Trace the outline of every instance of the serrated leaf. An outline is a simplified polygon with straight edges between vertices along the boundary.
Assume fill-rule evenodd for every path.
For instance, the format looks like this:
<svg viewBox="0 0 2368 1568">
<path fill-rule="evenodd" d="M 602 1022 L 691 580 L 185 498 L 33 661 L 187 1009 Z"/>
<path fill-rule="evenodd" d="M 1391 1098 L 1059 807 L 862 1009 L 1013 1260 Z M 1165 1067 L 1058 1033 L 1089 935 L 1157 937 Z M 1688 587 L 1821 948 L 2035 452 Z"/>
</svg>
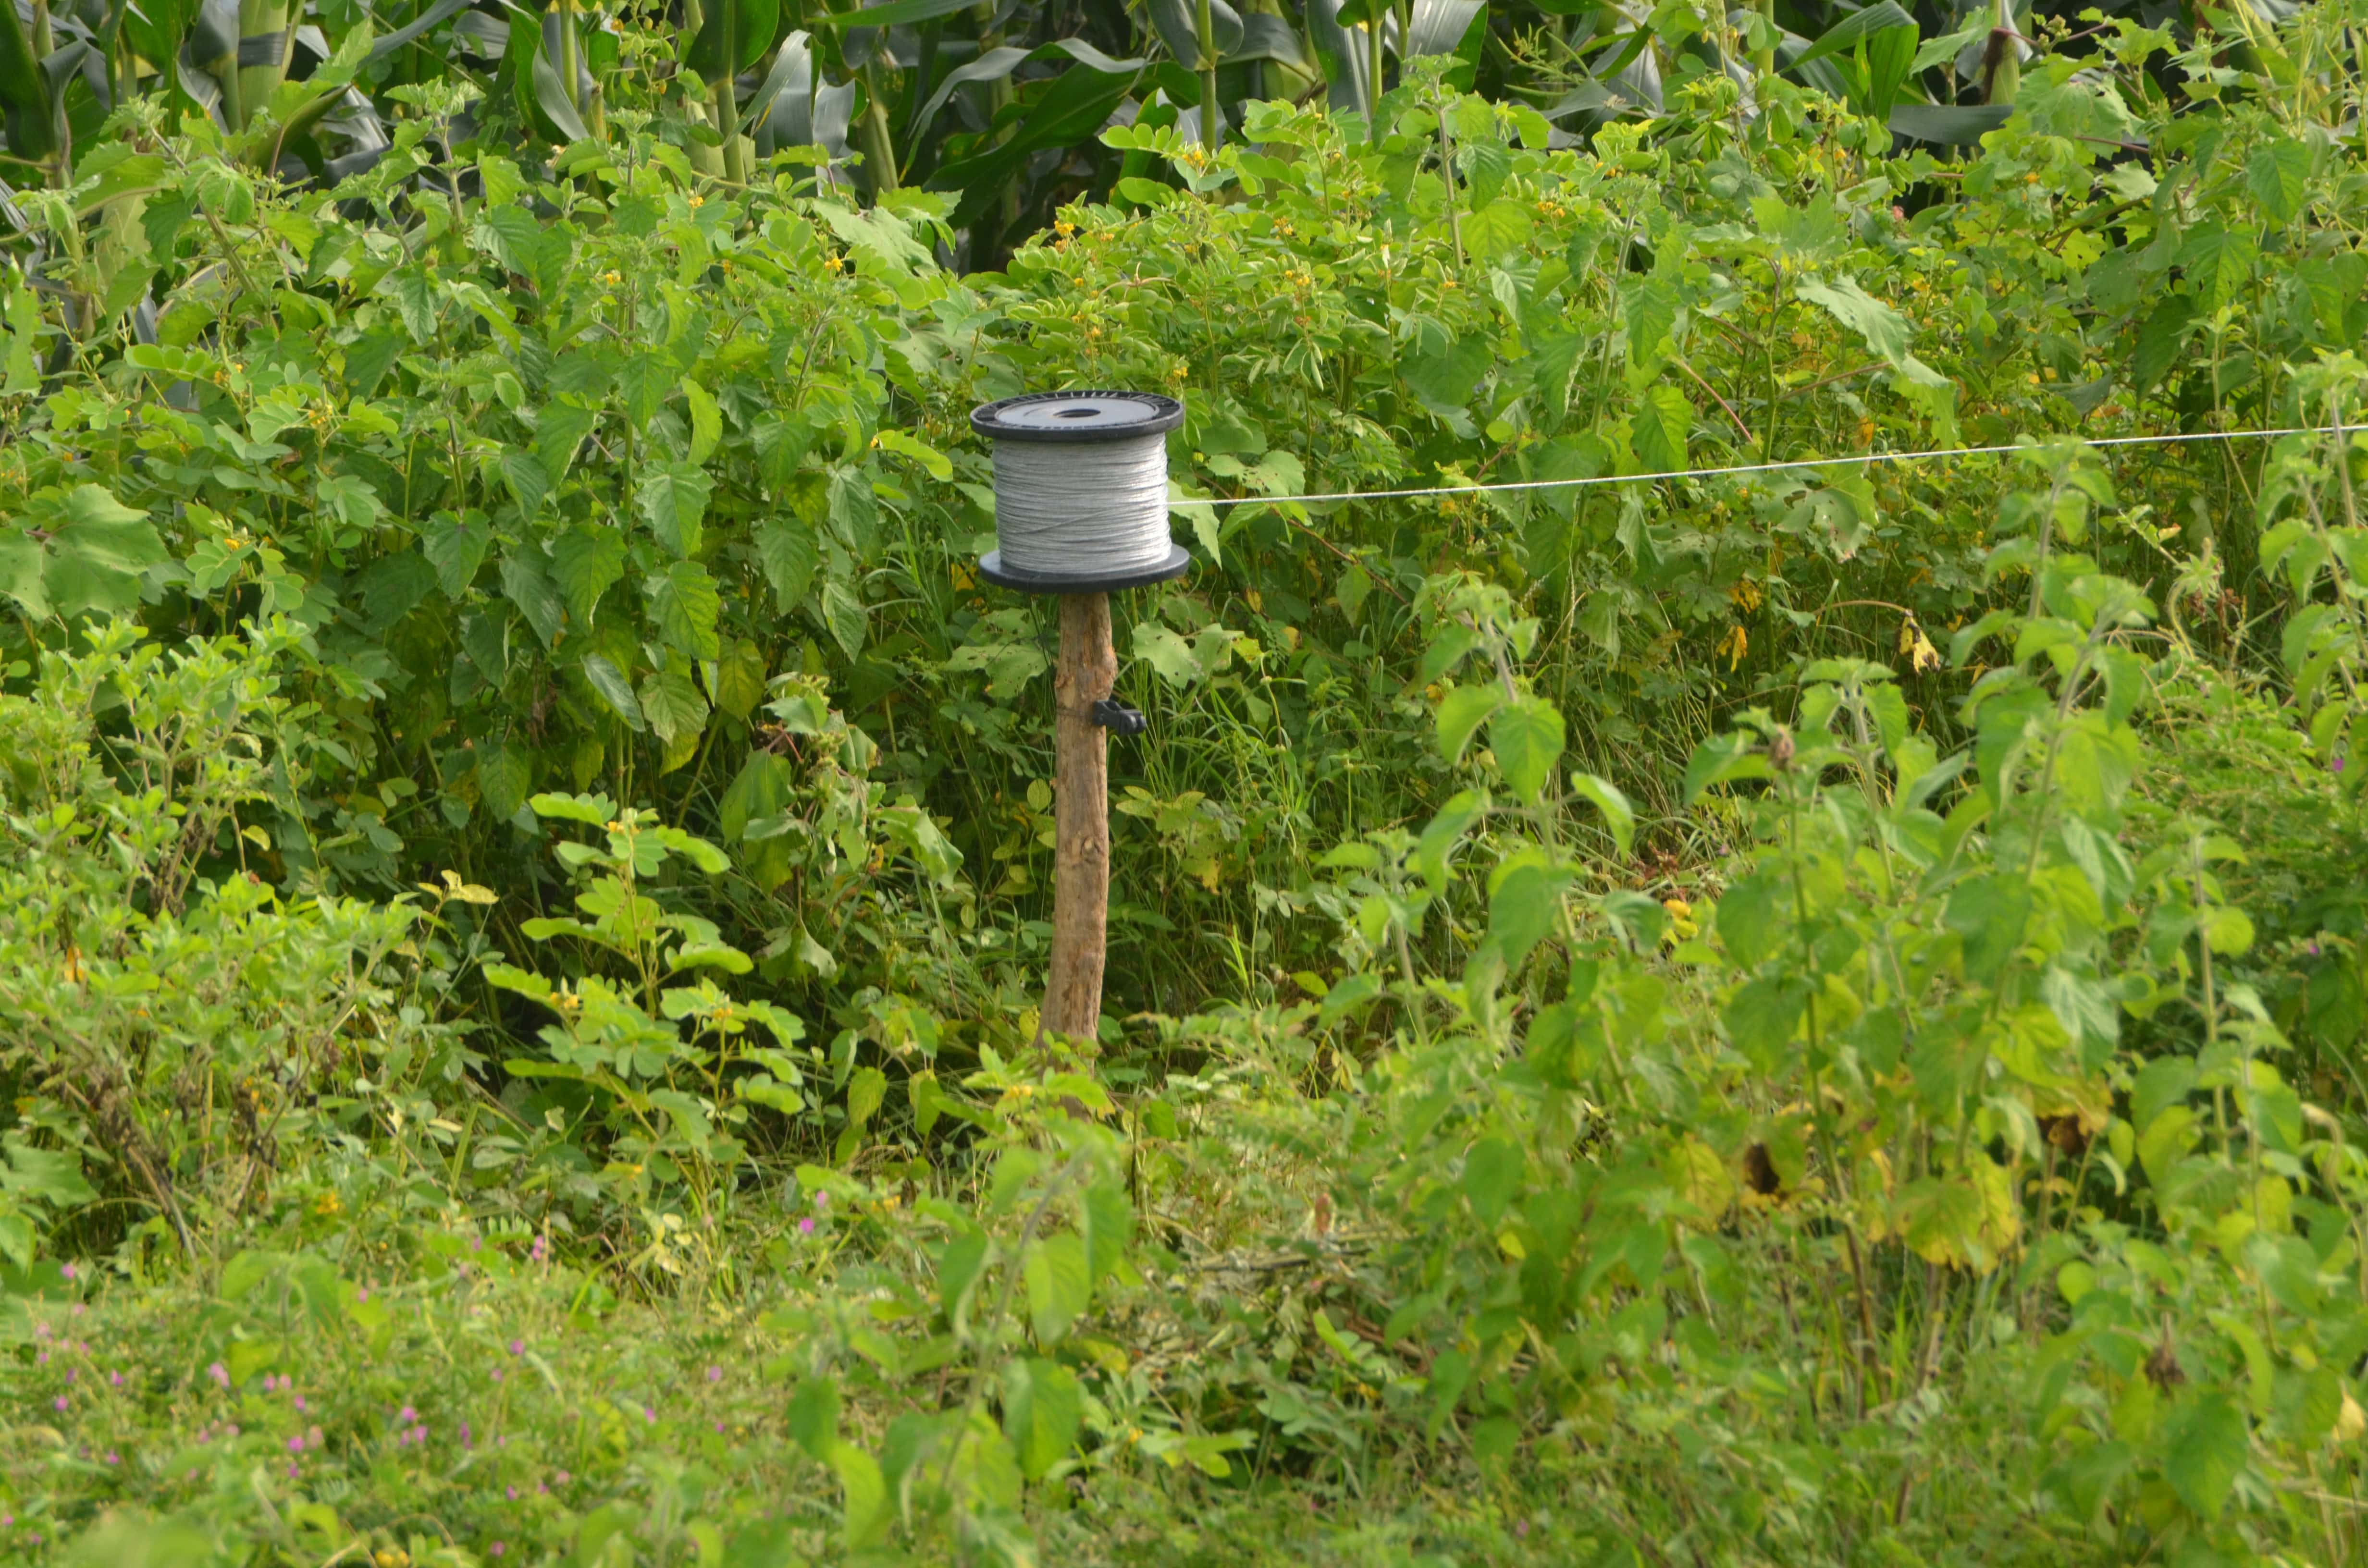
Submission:
<svg viewBox="0 0 2368 1568">
<path fill-rule="evenodd" d="M 2173 1408 L 2164 1426 L 2164 1475 L 2181 1502 L 2206 1519 L 2217 1519 L 2248 1454 L 2248 1432 L 2245 1415 L 2226 1393 L 2198 1390 L 2183 1399 Z"/>
<path fill-rule="evenodd" d="M 490 547 L 492 537 L 488 520 L 474 512 L 464 517 L 440 511 L 430 517 L 421 531 L 421 551 L 435 569 L 438 582 L 447 597 L 458 600 L 472 582 Z"/>
<path fill-rule="evenodd" d="M 1081 1427 L 1084 1410 L 1084 1392 L 1075 1371 L 1056 1362 L 1039 1358 L 1016 1358 L 1006 1363 L 1003 1377 L 1003 1426 L 1023 1473 L 1030 1480 L 1040 1479 L 1056 1463 L 1068 1455 Z"/>
<path fill-rule="evenodd" d="M 2246 163 L 2245 176 L 2247 190 L 2278 224 L 2289 223 L 2302 212 L 2306 201 L 2313 156 L 2305 144 L 2281 137 L 2256 148 Z"/>
<path fill-rule="evenodd" d="M 646 426 L 675 383 L 668 364 L 653 352 L 645 349 L 628 355 L 618 369 L 617 386 L 626 415 L 637 429 Z"/>
<path fill-rule="evenodd" d="M 727 645 L 717 662 L 712 683 L 716 706 L 734 717 L 746 721 L 766 694 L 768 668 L 764 653 L 755 642 L 743 639 Z"/>
<path fill-rule="evenodd" d="M 530 521 L 539 512 L 551 488 L 550 475 L 544 466 L 533 453 L 515 448 L 503 450 L 498 466 L 503 481 L 525 517 Z"/>
<path fill-rule="evenodd" d="M 692 561 L 677 561 L 643 582 L 651 620 L 668 645 L 697 660 L 713 660 L 720 652 L 718 627 L 721 606 L 720 591 L 704 567 Z"/>
<path fill-rule="evenodd" d="M 1688 467 L 1687 447 L 1695 412 L 1682 390 L 1666 381 L 1654 385 L 1641 401 L 1631 429 L 1631 445 L 1637 460 L 1647 472 L 1681 472 Z"/>
<path fill-rule="evenodd" d="M 590 630 L 601 597 L 621 578 L 626 557 L 624 535 L 615 528 L 589 524 L 574 527 L 552 542 L 550 572 L 579 629 Z"/>
<path fill-rule="evenodd" d="M 696 380 L 686 378 L 681 384 L 691 424 L 691 440 L 688 454 L 689 460 L 692 465 L 705 464 L 719 444 L 722 432 L 721 412 L 713 396 Z"/>
<path fill-rule="evenodd" d="M 846 1107 L 848 1124 L 858 1128 L 865 1127 L 885 1100 L 886 1076 L 878 1067 L 868 1067 L 858 1070 L 851 1077 L 848 1084 Z"/>
<path fill-rule="evenodd" d="M 1030 1241 L 1022 1261 L 1030 1326 L 1039 1344 L 1047 1347 L 1058 1342 L 1089 1304 L 1091 1290 L 1087 1260 L 1082 1240 L 1072 1232 Z"/>
<path fill-rule="evenodd" d="M 1627 358 L 1633 369 L 1658 363 L 1665 343 L 1674 327 L 1680 303 L 1676 286 L 1670 279 L 1647 275 L 1629 281 L 1621 289 Z"/>
<path fill-rule="evenodd" d="M 671 462 L 648 465 L 642 474 L 636 491 L 636 506 L 660 544 L 678 559 L 697 555 L 701 540 L 701 524 L 712 494 L 712 482 L 704 471 L 689 463 Z"/>
<path fill-rule="evenodd" d="M 495 821 L 507 821 L 523 806 L 531 786 L 531 756 L 522 748 L 504 742 L 479 745 L 477 773 L 480 804 Z"/>
<path fill-rule="evenodd" d="M 2259 252 L 2259 243 L 2250 235 L 2213 222 L 2191 231 L 2179 253 L 2179 263 L 2206 309 L 2214 309 L 2233 299 L 2250 278 Z"/>
<path fill-rule="evenodd" d="M 507 551 L 499 570 L 506 596 L 519 608 L 547 650 L 554 645 L 563 631 L 566 609 L 561 595 L 539 550 L 524 545 Z"/>
<path fill-rule="evenodd" d="M 686 671 L 676 667 L 646 676 L 638 693 L 641 712 L 659 740 L 671 743 L 680 736 L 695 734 L 702 731 L 709 714 L 709 707 Z"/>
<path fill-rule="evenodd" d="M 28 534 L 13 533 L 0 534 L 0 592 L 17 602 L 26 614 L 37 619 L 47 619 L 51 609 L 43 581 L 44 554 L 39 542 Z"/>
<path fill-rule="evenodd" d="M 803 520 L 789 516 L 774 516 L 758 524 L 754 536 L 758 557 L 780 613 L 787 614 L 804 599 L 819 563 L 819 551 L 812 530 Z"/>
<path fill-rule="evenodd" d="M 537 414 L 535 456 L 553 484 L 564 478 L 575 461 L 579 448 L 597 422 L 597 410 L 560 398 L 543 406 Z"/>
<path fill-rule="evenodd" d="M 1527 696 L 1499 707 L 1489 721 L 1490 744 L 1504 778 L 1523 799 L 1535 802 L 1553 778 L 1565 742 L 1565 723 L 1559 710 L 1544 699 Z"/>
<path fill-rule="evenodd" d="M 581 667 L 587 683 L 632 732 L 640 733 L 645 727 L 645 717 L 631 685 L 621 671 L 608 657 L 596 654 L 586 657 Z"/>
<path fill-rule="evenodd" d="M 1474 265 L 1486 266 L 1521 248 L 1530 239 L 1533 222 L 1529 205 L 1520 200 L 1508 198 L 1493 201 L 1462 220 L 1461 232 L 1466 252 Z"/>
<path fill-rule="evenodd" d="M 1460 758 L 1481 724 L 1497 710 L 1506 699 L 1497 687 L 1486 685 L 1450 687 L 1434 713 L 1440 753 L 1451 763 Z"/>
<path fill-rule="evenodd" d="M 821 610 L 825 625 L 850 660 L 859 654 L 865 641 L 868 620 L 864 608 L 851 586 L 842 579 L 832 577 L 825 581 L 819 597 Z"/>
</svg>

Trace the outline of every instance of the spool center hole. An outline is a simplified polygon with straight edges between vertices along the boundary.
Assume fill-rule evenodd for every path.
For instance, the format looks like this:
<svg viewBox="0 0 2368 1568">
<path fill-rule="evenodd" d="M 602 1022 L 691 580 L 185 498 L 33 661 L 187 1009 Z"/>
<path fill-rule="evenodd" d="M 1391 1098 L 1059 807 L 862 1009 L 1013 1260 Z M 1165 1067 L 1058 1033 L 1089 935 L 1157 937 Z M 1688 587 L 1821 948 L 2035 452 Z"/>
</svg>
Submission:
<svg viewBox="0 0 2368 1568">
<path fill-rule="evenodd" d="M 1058 411 L 1055 416 L 1065 420 L 1087 419 L 1098 417 L 1100 411 L 1088 408 L 1073 409 Z"/>
</svg>

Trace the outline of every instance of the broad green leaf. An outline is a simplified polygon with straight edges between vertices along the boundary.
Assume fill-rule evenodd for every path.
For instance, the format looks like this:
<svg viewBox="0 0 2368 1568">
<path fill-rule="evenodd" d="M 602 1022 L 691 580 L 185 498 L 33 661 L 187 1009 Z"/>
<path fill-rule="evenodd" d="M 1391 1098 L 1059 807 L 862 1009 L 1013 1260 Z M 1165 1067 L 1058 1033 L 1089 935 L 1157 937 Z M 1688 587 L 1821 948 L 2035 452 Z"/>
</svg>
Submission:
<svg viewBox="0 0 2368 1568">
<path fill-rule="evenodd" d="M 777 610 L 785 615 L 803 601 L 820 560 L 818 548 L 811 528 L 798 517 L 776 515 L 758 523 L 754 533 L 758 557 L 767 579 L 774 592 Z"/>
<path fill-rule="evenodd" d="M 2289 223 L 2302 212 L 2306 201 L 2313 158 L 2308 146 L 2283 136 L 2257 147 L 2248 160 L 2244 175 L 2247 190 L 2278 224 Z"/>
<path fill-rule="evenodd" d="M 539 512 L 551 488 L 550 473 L 533 453 L 518 449 L 506 449 L 501 455 L 498 466 L 504 483 L 517 503 L 522 515 L 530 522 Z"/>
<path fill-rule="evenodd" d="M 1462 220 L 1461 230 L 1466 252 L 1474 265 L 1486 266 L 1521 248 L 1529 241 L 1532 227 L 1532 216 L 1529 203 L 1507 197 L 1492 202 Z"/>
<path fill-rule="evenodd" d="M 1070 1452 L 1083 1422 L 1084 1394 L 1076 1372 L 1059 1363 L 1039 1358 L 1015 1358 L 1006 1363 L 1003 1375 L 1003 1426 L 1025 1476 L 1037 1480 Z"/>
<path fill-rule="evenodd" d="M 1482 1225 L 1493 1227 L 1504 1214 L 1509 1201 L 1520 1187 L 1526 1163 L 1521 1149 L 1503 1138 L 1488 1138 L 1474 1145 L 1464 1156 L 1462 1178 L 1463 1190 Z"/>
<path fill-rule="evenodd" d="M 645 718 L 629 680 L 609 658 L 594 653 L 584 660 L 581 668 L 588 684 L 633 733 L 639 733 L 645 728 Z"/>
<path fill-rule="evenodd" d="M 43 581 L 45 558 L 40 542 L 26 533 L 12 532 L 0 535 L 0 592 L 17 602 L 28 615 L 37 619 L 47 619 L 51 609 Z"/>
<path fill-rule="evenodd" d="M 1641 400 L 1632 425 L 1631 446 L 1645 472 L 1680 473 L 1688 468 L 1688 445 L 1695 413 L 1685 393 L 1673 383 L 1663 381 L 1654 385 Z"/>
<path fill-rule="evenodd" d="M 564 478 L 575 461 L 578 450 L 598 418 L 596 410 L 563 398 L 545 404 L 537 415 L 535 455 L 552 483 Z"/>
<path fill-rule="evenodd" d="M 1460 758 L 1481 724 L 1501 707 L 1506 699 L 1502 691 L 1494 685 L 1484 684 L 1466 687 L 1450 687 L 1434 713 L 1440 753 L 1451 763 Z"/>
<path fill-rule="evenodd" d="M 654 733 L 663 741 L 672 741 L 679 736 L 697 733 L 704 728 L 710 707 L 685 671 L 677 666 L 645 676 L 638 694 L 640 710 Z"/>
<path fill-rule="evenodd" d="M 843 1489 L 843 1539 L 847 1547 L 853 1550 L 871 1541 L 889 1520 L 887 1486 L 877 1463 L 868 1453 L 843 1440 L 834 1440 L 828 1449 L 830 1461 Z"/>
<path fill-rule="evenodd" d="M 1770 770 L 1766 758 L 1758 752 L 1751 735 L 1739 731 L 1709 738 L 1697 746 L 1689 760 L 1681 790 L 1681 803 L 1691 807 L 1703 790 L 1714 785 L 1738 779 L 1766 778 Z"/>
<path fill-rule="evenodd" d="M 1880 33 L 1905 28 L 1912 40 L 1918 28 L 1914 18 L 1893 0 L 1878 0 L 1877 4 L 1841 16 L 1808 48 L 1788 63 L 1787 69 L 1796 72 L 1812 63 L 1854 49 L 1861 40 L 1870 40 Z"/>
<path fill-rule="evenodd" d="M 616 804 L 606 795 L 563 794 L 547 792 L 534 795 L 528 803 L 536 814 L 541 817 L 573 821 L 595 826 L 604 826 L 616 817 Z"/>
<path fill-rule="evenodd" d="M 1969 879 L 1952 891 L 1944 914 L 1945 926 L 1962 937 L 1964 969 L 1967 978 L 1986 984 L 1994 981 L 2020 950 L 2032 905 L 2030 887 L 2018 873 L 1994 873 Z"/>
<path fill-rule="evenodd" d="M 1134 1233 L 1135 1214 L 1123 1182 L 1110 1180 L 1095 1183 L 1087 1189 L 1082 1218 L 1087 1244 L 1090 1279 L 1097 1285 L 1110 1277 L 1123 1262 Z"/>
<path fill-rule="evenodd" d="M 661 545 L 677 558 L 688 558 L 700 553 L 702 522 L 712 494 L 712 480 L 704 471 L 689 463 L 669 462 L 647 465 L 635 491 L 637 506 Z"/>
<path fill-rule="evenodd" d="M 643 583 L 652 622 L 669 646 L 694 659 L 713 661 L 720 653 L 718 624 L 722 604 L 719 589 L 704 567 L 693 561 L 678 560 Z"/>
<path fill-rule="evenodd" d="M 1789 976 L 1763 976 L 1746 983 L 1729 1000 L 1723 1015 L 1729 1039 L 1738 1051 L 1762 1074 L 1774 1074 L 1781 1070 L 1791 1040 L 1804 1015 L 1809 994 L 1809 983 L 1803 978 Z"/>
<path fill-rule="evenodd" d="M 867 1066 L 856 1072 L 849 1081 L 847 1096 L 847 1113 L 849 1125 L 859 1128 L 865 1127 L 884 1101 L 886 1087 L 885 1074 L 879 1068 Z"/>
<path fill-rule="evenodd" d="M 531 546 L 521 546 L 507 551 L 499 570 L 505 594 L 519 609 L 548 650 L 559 640 L 567 610 L 560 592 L 540 551 Z"/>
<path fill-rule="evenodd" d="M 1023 1273 L 1031 1328 L 1040 1346 L 1049 1346 L 1058 1342 L 1089 1304 L 1091 1291 L 1089 1268 L 1082 1239 L 1071 1232 L 1030 1241 L 1023 1257 Z"/>
<path fill-rule="evenodd" d="M 843 579 L 834 576 L 825 580 L 820 596 L 820 606 L 825 622 L 834 638 L 850 660 L 860 653 L 866 637 L 868 617 L 852 586 Z"/>
<path fill-rule="evenodd" d="M 2133 379 L 2139 391 L 2151 390 L 2180 359 L 2189 327 L 2199 313 L 2193 297 L 2178 293 L 2164 300 L 2152 310 L 2140 330 L 2133 364 Z"/>
<path fill-rule="evenodd" d="M 2212 221 L 2190 232 L 2179 253 L 2179 263 L 2207 311 L 2226 303 L 2251 279 L 2260 244 L 2251 235 Z"/>
<path fill-rule="evenodd" d="M 600 598 L 621 578 L 626 556 L 625 537 L 620 530 L 594 524 L 579 524 L 556 539 L 552 544 L 551 576 L 564 597 L 565 606 L 580 630 L 590 631 Z"/>
<path fill-rule="evenodd" d="M 1908 352 L 1912 331 L 1907 319 L 1887 303 L 1873 297 L 1852 279 L 1845 278 L 1833 284 L 1806 280 L 1798 287 L 1799 295 L 1819 305 L 1864 341 L 1869 349 L 1888 362 L 1897 364 Z"/>
<path fill-rule="evenodd" d="M 421 551 L 435 569 L 438 582 L 447 597 L 458 601 L 473 580 L 490 547 L 492 537 L 489 522 L 482 514 L 472 512 L 462 517 L 446 510 L 432 515 L 421 530 Z"/>
<path fill-rule="evenodd" d="M 815 1459 L 825 1459 L 837 1440 L 841 1402 L 836 1381 L 826 1376 L 805 1377 L 797 1383 L 786 1403 L 784 1425 L 792 1441 Z"/>
<path fill-rule="evenodd" d="M 480 802 L 494 821 L 506 821 L 518 812 L 526 800 L 532 783 L 530 754 L 515 744 L 496 742 L 479 745 L 477 773 Z"/>
<path fill-rule="evenodd" d="M 931 477 L 942 482 L 952 478 L 952 464 L 942 453 L 902 430 L 883 426 L 877 434 L 876 439 L 882 448 L 920 464 Z"/>
<path fill-rule="evenodd" d="M 686 377 L 681 385 L 691 425 L 691 441 L 687 454 L 689 462 L 695 466 L 704 464 L 712 454 L 720 441 L 722 433 L 721 411 L 715 400 L 699 381 Z"/>
<path fill-rule="evenodd" d="M 1489 741 L 1503 777 L 1521 798 L 1534 802 L 1552 780 L 1565 743 L 1565 723 L 1559 710 L 1541 698 L 1524 697 L 1500 706 L 1489 720 Z"/>
<path fill-rule="evenodd" d="M 2175 1403 L 2164 1426 L 2164 1475 L 2181 1502 L 2205 1519 L 2216 1520 L 2248 1456 L 2249 1438 L 2246 1416 L 2228 1394 L 2200 1387 Z"/>
<path fill-rule="evenodd" d="M 1594 774 L 1577 774 L 1570 779 L 1574 791 L 1597 806 L 1620 852 L 1624 856 L 1631 851 L 1635 814 L 1633 806 L 1624 793 L 1608 781 Z"/>
<path fill-rule="evenodd" d="M 1668 278 L 1649 275 L 1630 279 L 1621 289 L 1627 359 L 1631 367 L 1639 369 L 1660 363 L 1665 344 L 1674 328 L 1680 304 L 1676 284 Z"/>
<path fill-rule="evenodd" d="M 1470 424 L 1465 408 L 1497 358 L 1491 339 L 1476 334 L 1437 347 L 1428 347 L 1402 360 L 1401 371 L 1409 388 L 1425 409 L 1448 422 Z"/>
<path fill-rule="evenodd" d="M 1562 910 L 1562 893 L 1573 879 L 1569 869 L 1538 859 L 1533 850 L 1530 857 L 1499 870 L 1490 894 L 1487 938 L 1502 953 L 1508 972 L 1516 970 L 1532 949 L 1557 928 Z"/>
<path fill-rule="evenodd" d="M 710 684 L 716 706 L 744 722 L 766 695 L 768 672 L 764 653 L 755 642 L 740 638 L 723 649 Z"/>
</svg>

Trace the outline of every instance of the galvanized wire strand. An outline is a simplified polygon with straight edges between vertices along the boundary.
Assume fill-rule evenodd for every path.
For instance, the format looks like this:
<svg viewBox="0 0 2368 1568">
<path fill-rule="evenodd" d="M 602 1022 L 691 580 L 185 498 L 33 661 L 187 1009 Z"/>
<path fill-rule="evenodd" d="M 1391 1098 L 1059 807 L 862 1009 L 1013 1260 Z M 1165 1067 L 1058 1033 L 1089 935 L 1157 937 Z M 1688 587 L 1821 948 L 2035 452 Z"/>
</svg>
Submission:
<svg viewBox="0 0 2368 1568">
<path fill-rule="evenodd" d="M 998 544 L 1005 569 L 1049 578 L 1083 579 L 1103 578 L 1156 568 L 1167 560 L 1173 548 L 1167 522 L 1167 472 L 1165 435 L 1081 442 L 996 441 L 993 450 Z"/>
<path fill-rule="evenodd" d="M 2007 454 L 2037 449 L 2032 444 L 2013 443 L 1974 447 L 1872 453 L 1634 474 L 1608 474 L 1583 478 L 1469 483 L 1373 491 L 1273 495 L 1178 497 L 1172 504 L 1181 511 L 1202 506 L 1313 504 L 1574 488 L 1911 461 L 1934 459 Z M 2076 438 L 2088 447 L 2107 448 L 2277 438 L 2294 435 L 2326 434 L 2337 437 L 2367 427 L 2338 424 L 2326 426 L 2303 426 L 2087 438 Z"/>
</svg>

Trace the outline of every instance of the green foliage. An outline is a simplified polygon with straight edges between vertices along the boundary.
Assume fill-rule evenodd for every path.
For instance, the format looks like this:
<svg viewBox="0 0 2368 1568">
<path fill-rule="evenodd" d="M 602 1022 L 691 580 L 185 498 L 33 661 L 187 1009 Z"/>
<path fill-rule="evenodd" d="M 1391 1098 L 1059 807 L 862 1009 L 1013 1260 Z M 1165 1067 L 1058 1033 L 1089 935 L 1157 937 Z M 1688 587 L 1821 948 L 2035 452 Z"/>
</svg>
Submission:
<svg viewBox="0 0 2368 1568">
<path fill-rule="evenodd" d="M 2340 7 L 2218 39 L 2121 23 L 2025 61 L 1984 25 L 1925 44 L 1894 6 L 1855 12 L 1807 48 L 1768 14 L 1561 17 L 1532 36 L 1456 5 L 1280 13 L 1161 6 L 1083 40 L 923 3 L 825 16 L 741 5 L 670 31 L 429 7 L 382 52 L 356 21 L 309 77 L 221 47 L 173 74 L 222 101 L 176 119 L 143 99 L 98 136 L 74 76 L 45 187 L 16 199 L 40 257 L 0 277 L 0 1061 L 18 1117 L 0 1140 L 0 1376 L 9 1381 L 6 1550 L 39 1560 L 693 1561 L 1852 1561 L 2346 1562 L 2360 1556 L 2363 998 L 2362 611 L 2357 87 Z M 1006 392 L 1079 383 L 1167 389 L 1188 404 L 1169 460 L 1195 575 L 1121 602 L 1121 682 L 1155 727 L 1115 752 L 1110 971 L 1093 1040 L 1038 1034 L 1053 825 L 1047 611 L 978 585 L 994 492 L 966 412 Z M 348 82 L 376 93 L 388 145 L 330 188 L 274 177 L 333 146 Z M 2291 426 L 2276 442 L 2083 443 Z M 1982 442 L 2006 458 L 1836 461 Z M 1295 100 L 1324 76 L 1354 114 Z"/>
</svg>

